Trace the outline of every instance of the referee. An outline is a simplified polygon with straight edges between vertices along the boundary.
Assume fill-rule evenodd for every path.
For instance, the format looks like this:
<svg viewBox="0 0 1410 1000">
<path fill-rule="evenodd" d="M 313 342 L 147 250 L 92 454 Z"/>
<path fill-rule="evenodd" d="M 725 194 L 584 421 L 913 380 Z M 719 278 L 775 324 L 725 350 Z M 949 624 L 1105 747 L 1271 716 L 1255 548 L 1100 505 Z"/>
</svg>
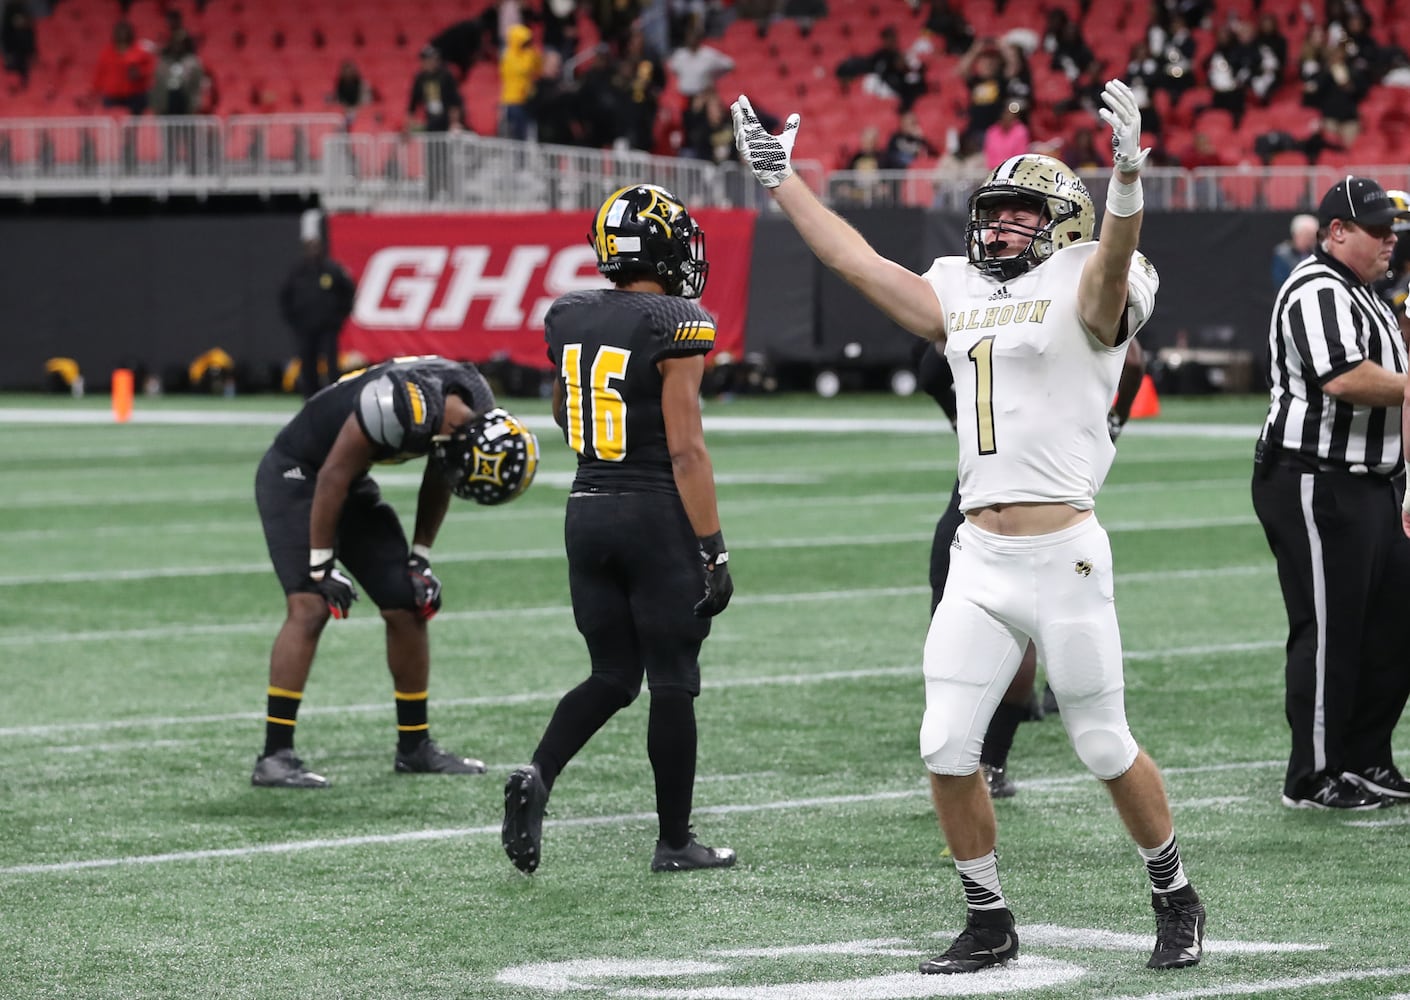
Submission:
<svg viewBox="0 0 1410 1000">
<path fill-rule="evenodd" d="M 1406 391 L 1406 349 L 1396 317 L 1370 285 L 1385 274 L 1397 238 L 1392 225 L 1406 215 L 1374 180 L 1349 176 L 1326 192 L 1318 209 L 1319 247 L 1294 269 L 1276 296 L 1269 334 L 1271 402 L 1256 452 L 1251 498 L 1276 562 L 1288 620 L 1285 707 L 1293 738 L 1281 802 L 1291 808 L 1362 810 L 1410 799 L 1410 785 L 1395 766 L 1389 741 L 1410 693 L 1410 671 L 1404 659 L 1410 642 L 1410 541 L 1401 530 L 1400 510 L 1404 489 L 1400 414 Z"/>
</svg>

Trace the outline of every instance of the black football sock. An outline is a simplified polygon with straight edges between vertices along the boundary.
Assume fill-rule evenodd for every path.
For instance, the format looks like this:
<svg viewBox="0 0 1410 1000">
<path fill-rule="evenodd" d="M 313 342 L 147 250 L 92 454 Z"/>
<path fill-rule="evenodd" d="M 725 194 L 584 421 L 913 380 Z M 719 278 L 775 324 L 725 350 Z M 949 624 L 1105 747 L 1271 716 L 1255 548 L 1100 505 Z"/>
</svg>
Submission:
<svg viewBox="0 0 1410 1000">
<path fill-rule="evenodd" d="M 547 789 L 551 790 L 558 775 L 567 764 L 612 716 L 630 703 L 632 697 L 620 687 L 608 683 L 591 675 L 587 680 L 570 691 L 561 699 L 532 758 Z"/>
<path fill-rule="evenodd" d="M 267 756 L 280 750 L 293 748 L 297 714 L 301 703 L 302 693 L 271 686 L 267 690 L 266 740 L 262 756 Z"/>
<path fill-rule="evenodd" d="M 994 767 L 1005 768 L 1017 728 L 1030 715 L 1027 705 L 1012 705 L 1001 702 L 989 724 L 981 752 L 981 762 Z"/>
<path fill-rule="evenodd" d="M 404 754 L 413 752 L 423 742 L 429 738 L 428 709 L 428 691 L 414 692 L 394 691 L 398 737 L 398 751 Z"/>
<path fill-rule="evenodd" d="M 685 691 L 674 689 L 651 692 L 648 729 L 648 754 L 654 773 L 660 838 L 673 848 L 682 848 L 688 843 L 696 765 L 697 735 L 693 696 Z"/>
</svg>

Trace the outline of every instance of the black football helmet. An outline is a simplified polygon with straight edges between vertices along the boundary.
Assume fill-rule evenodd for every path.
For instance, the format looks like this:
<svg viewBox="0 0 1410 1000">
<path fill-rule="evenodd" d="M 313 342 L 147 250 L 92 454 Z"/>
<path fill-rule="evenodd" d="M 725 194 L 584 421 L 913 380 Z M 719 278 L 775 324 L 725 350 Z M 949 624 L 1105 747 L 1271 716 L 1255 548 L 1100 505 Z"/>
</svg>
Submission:
<svg viewBox="0 0 1410 1000">
<path fill-rule="evenodd" d="M 534 478 L 539 458 L 537 438 L 520 420 L 501 408 L 495 408 L 473 418 L 449 435 L 439 436 L 433 442 L 431 460 L 437 463 L 455 495 L 485 505 L 496 505 L 510 501 L 525 491 Z"/>
<path fill-rule="evenodd" d="M 668 294 L 685 298 L 698 298 L 703 291 L 709 266 L 705 256 L 704 235 L 681 202 L 670 191 L 656 185 L 639 184 L 618 189 L 604 201 L 596 214 L 588 239 L 595 251 L 599 272 L 615 282 L 643 277 L 660 281 Z"/>
</svg>

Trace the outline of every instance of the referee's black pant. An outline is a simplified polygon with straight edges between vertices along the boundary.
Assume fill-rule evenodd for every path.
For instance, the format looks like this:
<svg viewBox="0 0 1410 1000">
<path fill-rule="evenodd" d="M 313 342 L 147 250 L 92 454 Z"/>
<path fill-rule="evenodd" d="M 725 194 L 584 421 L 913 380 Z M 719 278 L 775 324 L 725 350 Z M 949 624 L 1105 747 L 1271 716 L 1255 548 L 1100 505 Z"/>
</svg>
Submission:
<svg viewBox="0 0 1410 1000">
<path fill-rule="evenodd" d="M 1403 486 L 1381 476 L 1295 462 L 1274 454 L 1254 466 L 1252 501 L 1275 559 L 1290 628 L 1286 648 L 1286 713 L 1293 738 L 1283 793 L 1297 797 L 1312 777 L 1393 764 L 1390 738 L 1410 694 L 1410 542 L 1401 529 L 1400 504 Z"/>
</svg>

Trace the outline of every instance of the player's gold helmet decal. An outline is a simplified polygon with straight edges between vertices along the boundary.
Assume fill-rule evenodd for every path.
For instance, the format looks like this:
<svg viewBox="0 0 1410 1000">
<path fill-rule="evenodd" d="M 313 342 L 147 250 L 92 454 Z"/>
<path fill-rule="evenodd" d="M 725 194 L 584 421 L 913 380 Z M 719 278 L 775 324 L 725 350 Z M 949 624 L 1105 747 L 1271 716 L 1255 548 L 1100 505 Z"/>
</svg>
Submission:
<svg viewBox="0 0 1410 1000">
<path fill-rule="evenodd" d="M 495 408 L 475 417 L 451 434 L 436 438 L 431 455 L 456 495 L 484 505 L 495 505 L 510 501 L 523 493 L 534 479 L 539 458 L 537 437 L 519 419 L 501 408 Z"/>
<path fill-rule="evenodd" d="M 1390 189 L 1385 192 L 1393 206 L 1400 212 L 1410 213 L 1410 193 L 1400 190 Z M 1401 235 L 1403 241 L 1406 237 L 1402 234 L 1410 233 L 1410 218 L 1403 217 L 1395 220 L 1392 224 L 1392 230 Z"/>
<path fill-rule="evenodd" d="M 970 263 L 1005 282 L 1046 261 L 1056 250 L 1092 239 L 1095 227 L 1095 209 L 1090 195 L 1079 177 L 1059 160 L 1039 154 L 1021 154 L 1002 162 L 970 197 L 966 242 Z M 1039 210 L 1044 215 L 1038 226 L 1027 226 L 997 219 L 998 210 L 1019 201 Z M 1015 256 L 995 256 L 991 244 L 998 242 L 1009 243 L 1015 240 L 1028 242 L 1024 250 Z"/>
</svg>

